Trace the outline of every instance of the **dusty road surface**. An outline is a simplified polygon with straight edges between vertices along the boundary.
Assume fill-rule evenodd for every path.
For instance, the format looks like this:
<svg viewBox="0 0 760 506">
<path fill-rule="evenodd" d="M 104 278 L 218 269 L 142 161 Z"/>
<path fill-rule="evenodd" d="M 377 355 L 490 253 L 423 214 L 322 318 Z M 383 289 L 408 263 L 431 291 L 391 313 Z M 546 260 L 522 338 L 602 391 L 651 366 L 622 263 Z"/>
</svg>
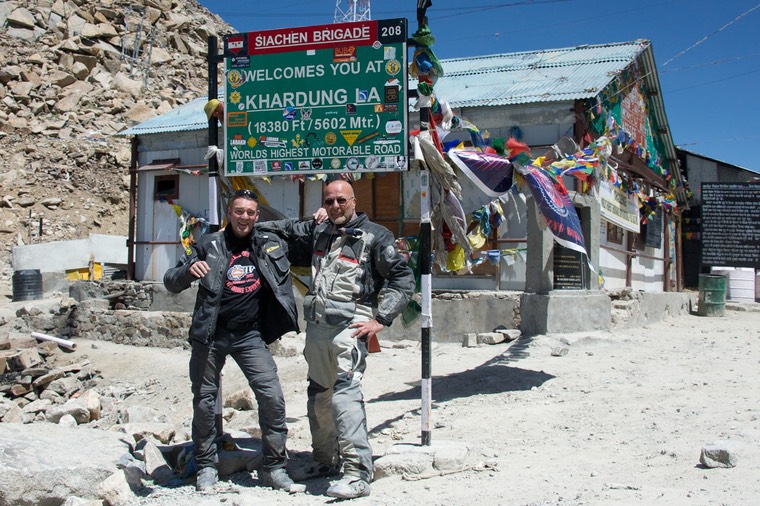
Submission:
<svg viewBox="0 0 760 506">
<path fill-rule="evenodd" d="M 514 343 L 466 348 L 452 344 L 433 345 L 433 442 L 454 441 L 468 445 L 467 468 L 461 472 L 415 480 L 400 476 L 375 480 L 371 497 L 354 500 L 353 504 L 394 505 L 599 505 L 616 504 L 731 505 L 760 504 L 760 308 L 750 304 L 745 311 L 728 310 L 725 317 L 680 316 L 645 328 L 520 338 Z M 136 392 L 124 401 L 158 408 L 172 422 L 189 428 L 191 398 L 187 376 L 188 350 L 126 347 L 110 343 L 79 340 L 77 360 L 86 355 L 103 376 L 98 388 L 130 387 Z M 407 342 L 383 342 L 383 352 L 371 355 L 364 383 L 371 440 L 376 458 L 396 443 L 420 441 L 420 354 L 415 334 Z M 254 477 L 242 473 L 223 480 L 212 493 L 197 493 L 191 484 L 175 488 L 151 487 L 134 504 L 172 505 L 185 504 L 330 504 L 336 501 L 324 495 L 328 480 L 310 480 L 305 494 L 292 495 L 263 488 Z M 291 453 L 296 457 L 310 451 L 306 409 L 306 364 L 299 354 L 277 359 L 288 405 Z M 702 447 L 717 440 L 730 440 L 738 448 L 739 464 L 732 468 L 703 468 L 698 461 Z M 230 362 L 224 371 L 225 392 L 246 388 L 237 366 Z M 255 420 L 235 415 L 226 426 L 239 429 L 255 425 Z M 291 338 L 290 345 L 303 346 L 302 338 Z"/>
</svg>

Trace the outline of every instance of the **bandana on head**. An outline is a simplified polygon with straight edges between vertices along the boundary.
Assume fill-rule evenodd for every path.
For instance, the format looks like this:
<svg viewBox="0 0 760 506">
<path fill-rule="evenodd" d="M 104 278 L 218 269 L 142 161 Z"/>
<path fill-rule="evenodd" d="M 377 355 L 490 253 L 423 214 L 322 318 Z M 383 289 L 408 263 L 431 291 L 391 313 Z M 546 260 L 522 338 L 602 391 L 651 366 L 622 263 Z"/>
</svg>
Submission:
<svg viewBox="0 0 760 506">
<path fill-rule="evenodd" d="M 206 115 L 209 121 L 212 117 L 217 108 L 220 104 L 220 101 L 216 99 L 213 99 L 206 103 L 204 107 L 204 111 Z"/>
</svg>

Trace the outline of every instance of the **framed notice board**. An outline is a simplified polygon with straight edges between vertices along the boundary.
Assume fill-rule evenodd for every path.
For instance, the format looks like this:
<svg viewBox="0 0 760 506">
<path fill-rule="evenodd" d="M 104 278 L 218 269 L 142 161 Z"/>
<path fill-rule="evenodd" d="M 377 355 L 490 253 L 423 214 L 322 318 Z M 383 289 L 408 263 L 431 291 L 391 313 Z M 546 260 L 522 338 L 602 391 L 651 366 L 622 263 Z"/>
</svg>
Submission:
<svg viewBox="0 0 760 506">
<path fill-rule="evenodd" d="M 224 36 L 225 84 L 225 174 L 261 176 L 345 172 L 387 172 L 408 170 L 407 141 L 408 130 L 407 97 L 407 19 L 400 18 L 271 30 Z"/>
<path fill-rule="evenodd" d="M 584 279 L 584 273 L 583 256 L 580 252 L 567 248 L 555 243 L 553 250 L 553 288 L 556 290 L 578 290 L 586 288 L 586 283 Z"/>
<path fill-rule="evenodd" d="M 654 248 L 658 249 L 662 247 L 663 225 L 663 216 L 662 209 L 658 208 L 654 214 L 650 216 L 645 227 L 645 245 Z"/>
<path fill-rule="evenodd" d="M 701 214 L 701 264 L 707 266 L 722 266 L 760 268 L 760 184 L 746 183 L 702 183 L 701 188 L 702 199 Z"/>
</svg>

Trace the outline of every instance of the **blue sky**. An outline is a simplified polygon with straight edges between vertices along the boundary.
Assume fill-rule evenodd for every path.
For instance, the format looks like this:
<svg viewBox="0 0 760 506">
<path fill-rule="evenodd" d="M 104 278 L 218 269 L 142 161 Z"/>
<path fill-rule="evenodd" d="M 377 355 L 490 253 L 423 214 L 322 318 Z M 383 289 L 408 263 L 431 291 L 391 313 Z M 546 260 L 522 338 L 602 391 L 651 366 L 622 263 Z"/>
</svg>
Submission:
<svg viewBox="0 0 760 506">
<path fill-rule="evenodd" d="M 680 147 L 712 158 L 760 172 L 760 43 L 760 2 L 756 0 L 642 0 L 638 2 L 607 2 L 588 0 L 525 0 L 468 2 L 451 0 L 435 0 L 428 10 L 429 26 L 436 38 L 433 50 L 440 59 L 510 52 L 537 50 L 645 39 L 652 41 L 667 114 L 674 141 Z M 235 2 L 228 0 L 200 0 L 200 4 L 219 15 L 239 32 L 333 23 L 336 0 L 280 0 L 276 2 Z M 405 17 L 409 20 L 410 34 L 416 29 L 415 0 L 375 0 L 371 2 L 372 19 Z"/>
</svg>

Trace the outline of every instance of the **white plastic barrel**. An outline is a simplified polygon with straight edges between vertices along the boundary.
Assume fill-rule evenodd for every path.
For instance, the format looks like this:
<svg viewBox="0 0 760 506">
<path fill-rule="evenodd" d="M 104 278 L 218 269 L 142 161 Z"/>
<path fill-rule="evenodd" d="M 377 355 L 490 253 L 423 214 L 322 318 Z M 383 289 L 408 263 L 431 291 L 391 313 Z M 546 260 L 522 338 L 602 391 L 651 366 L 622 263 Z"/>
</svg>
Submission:
<svg viewBox="0 0 760 506">
<path fill-rule="evenodd" d="M 756 277 L 755 270 L 751 268 L 711 267 L 711 273 L 713 274 L 726 276 L 727 280 L 726 287 L 726 300 L 743 303 L 754 303 L 756 296 Z"/>
<path fill-rule="evenodd" d="M 728 291 L 727 298 L 732 301 L 746 303 L 755 303 L 755 270 L 751 268 L 736 268 L 728 272 L 728 282 L 729 286 Z"/>
</svg>

